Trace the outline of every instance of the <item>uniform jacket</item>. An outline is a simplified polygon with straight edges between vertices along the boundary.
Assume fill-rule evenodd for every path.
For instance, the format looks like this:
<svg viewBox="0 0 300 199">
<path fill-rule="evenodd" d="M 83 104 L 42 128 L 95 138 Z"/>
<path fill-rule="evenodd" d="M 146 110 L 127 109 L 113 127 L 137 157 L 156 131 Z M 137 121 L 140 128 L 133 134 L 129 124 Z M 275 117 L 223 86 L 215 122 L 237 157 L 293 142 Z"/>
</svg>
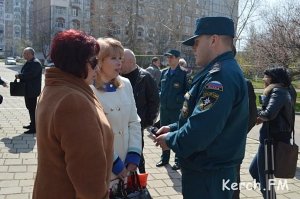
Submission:
<svg viewBox="0 0 300 199">
<path fill-rule="evenodd" d="M 151 74 L 155 81 L 157 85 L 158 86 L 160 82 L 161 74 L 161 73 L 160 69 L 156 66 L 152 64 L 147 68 L 145 69 Z"/>
<path fill-rule="evenodd" d="M 124 75 L 123 76 L 129 79 L 133 88 L 133 91 L 137 109 L 138 114 L 141 119 L 141 125 L 142 129 L 152 125 L 157 117 L 158 113 L 159 105 L 159 95 L 157 86 L 155 82 L 149 73 L 145 70 L 139 67 L 138 66 L 135 70 L 128 74 Z"/>
<path fill-rule="evenodd" d="M 294 115 L 292 103 L 292 99 L 288 88 L 283 87 L 277 84 L 271 84 L 264 90 L 264 94 L 266 97 L 262 105 L 262 110 L 258 112 L 258 116 L 264 119 L 267 122 L 264 122 L 260 130 L 260 142 L 263 143 L 265 138 L 267 138 L 267 132 L 268 128 L 267 121 L 269 124 L 269 128 L 271 137 L 278 141 L 288 141 L 291 137 L 291 133 L 294 126 L 294 119 L 293 115 Z"/>
<path fill-rule="evenodd" d="M 47 69 L 45 76 L 45 86 L 39 100 L 36 111 L 36 122 L 38 153 L 38 166 L 33 193 L 33 199 L 72 199 L 76 198 L 81 199 L 108 199 L 108 190 L 113 158 L 113 134 L 110 126 L 104 114 L 103 109 L 90 87 L 82 79 L 61 71 L 60 69 L 54 67 Z"/>
<path fill-rule="evenodd" d="M 38 97 L 41 91 L 42 70 L 42 68 L 41 64 L 38 59 L 34 58 L 31 60 L 26 62 L 22 68 L 20 73 L 19 76 L 21 82 L 25 82 L 25 97 Z"/>
<path fill-rule="evenodd" d="M 235 167 L 241 163 L 244 156 L 248 121 L 248 99 L 246 83 L 239 66 L 235 60 L 232 52 L 228 52 L 219 56 L 212 61 L 200 72 L 194 77 L 191 90 L 185 95 L 185 99 L 178 124 L 170 125 L 171 130 L 166 139 L 167 145 L 178 155 L 181 167 L 186 169 L 201 172 L 223 168 Z"/>
<path fill-rule="evenodd" d="M 113 130 L 114 136 L 114 162 L 119 158 L 124 164 L 128 163 L 127 159 L 131 153 L 139 154 L 140 156 L 142 149 L 141 132 L 140 119 L 137 113 L 133 92 L 131 85 L 128 79 L 120 76 L 116 78 L 120 78 L 122 82 L 122 86 L 114 92 L 106 92 L 102 90 L 96 89 L 93 85 L 92 88 L 96 95 L 103 106 L 105 114 Z M 112 179 L 116 177 L 115 175 L 112 175 Z"/>
<path fill-rule="evenodd" d="M 159 85 L 160 97 L 160 105 L 162 109 L 173 110 L 178 110 L 182 108 L 183 100 L 184 102 L 184 95 L 188 89 L 188 85 L 187 81 L 186 72 L 182 70 L 179 66 L 177 66 L 173 74 L 170 73 L 170 68 L 165 69 L 162 71 L 161 80 Z"/>
</svg>

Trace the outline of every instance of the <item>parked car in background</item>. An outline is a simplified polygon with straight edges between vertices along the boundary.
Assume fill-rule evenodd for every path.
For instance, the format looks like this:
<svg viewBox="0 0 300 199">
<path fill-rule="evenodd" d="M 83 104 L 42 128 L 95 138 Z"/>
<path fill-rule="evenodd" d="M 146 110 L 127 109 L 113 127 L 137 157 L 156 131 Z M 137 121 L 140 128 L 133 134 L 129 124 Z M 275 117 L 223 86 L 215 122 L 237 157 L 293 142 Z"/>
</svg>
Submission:
<svg viewBox="0 0 300 199">
<path fill-rule="evenodd" d="M 5 65 L 16 65 L 16 60 L 12 57 L 7 57 L 5 60 Z"/>
<path fill-rule="evenodd" d="M 22 58 L 20 56 L 16 56 L 15 58 L 16 62 L 21 62 L 22 60 Z"/>
<path fill-rule="evenodd" d="M 54 62 L 53 64 L 52 60 L 46 59 L 48 60 L 45 60 L 43 65 L 45 66 L 43 67 L 53 67 L 54 66 Z"/>
</svg>

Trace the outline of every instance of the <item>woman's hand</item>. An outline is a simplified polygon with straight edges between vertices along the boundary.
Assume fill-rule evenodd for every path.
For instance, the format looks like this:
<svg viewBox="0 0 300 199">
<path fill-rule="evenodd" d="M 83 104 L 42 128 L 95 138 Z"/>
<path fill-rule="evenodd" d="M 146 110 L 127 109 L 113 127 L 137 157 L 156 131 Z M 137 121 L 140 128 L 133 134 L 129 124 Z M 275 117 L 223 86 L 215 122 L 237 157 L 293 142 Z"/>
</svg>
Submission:
<svg viewBox="0 0 300 199">
<path fill-rule="evenodd" d="M 256 125 L 258 125 L 262 123 L 263 123 L 263 119 L 259 117 L 257 117 L 256 121 Z"/>
<path fill-rule="evenodd" d="M 127 170 L 131 172 L 136 171 L 137 167 L 137 165 L 130 163 L 127 165 Z"/>
<path fill-rule="evenodd" d="M 125 168 L 118 174 L 118 178 L 122 179 L 123 181 L 127 176 L 129 171 Z"/>
</svg>

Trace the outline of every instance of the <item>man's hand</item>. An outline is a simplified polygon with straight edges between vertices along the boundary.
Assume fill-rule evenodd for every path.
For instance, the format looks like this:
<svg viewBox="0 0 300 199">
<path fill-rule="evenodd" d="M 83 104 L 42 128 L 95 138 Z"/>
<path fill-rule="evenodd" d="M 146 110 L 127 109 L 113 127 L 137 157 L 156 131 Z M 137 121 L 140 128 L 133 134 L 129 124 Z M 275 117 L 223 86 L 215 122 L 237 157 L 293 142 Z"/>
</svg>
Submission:
<svg viewBox="0 0 300 199">
<path fill-rule="evenodd" d="M 162 126 L 156 133 L 155 135 L 158 136 L 162 134 L 168 133 L 170 131 L 170 127 L 168 126 Z"/>
<path fill-rule="evenodd" d="M 165 134 L 162 134 L 157 137 L 156 138 L 154 141 L 156 144 L 154 145 L 159 146 L 161 147 L 164 152 L 164 150 L 168 150 L 170 149 L 167 145 L 165 140 L 167 135 L 169 134 L 167 133 L 163 133 Z"/>
</svg>

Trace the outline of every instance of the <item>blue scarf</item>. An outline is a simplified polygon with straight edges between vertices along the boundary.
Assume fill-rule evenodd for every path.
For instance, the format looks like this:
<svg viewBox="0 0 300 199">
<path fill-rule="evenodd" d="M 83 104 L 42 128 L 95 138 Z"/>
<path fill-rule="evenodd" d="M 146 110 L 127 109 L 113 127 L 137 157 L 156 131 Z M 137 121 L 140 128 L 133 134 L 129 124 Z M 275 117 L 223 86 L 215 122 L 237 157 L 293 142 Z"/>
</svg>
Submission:
<svg viewBox="0 0 300 199">
<path fill-rule="evenodd" d="M 111 83 L 106 83 L 103 85 L 104 91 L 109 92 L 115 92 L 116 91 L 116 87 Z"/>
</svg>

